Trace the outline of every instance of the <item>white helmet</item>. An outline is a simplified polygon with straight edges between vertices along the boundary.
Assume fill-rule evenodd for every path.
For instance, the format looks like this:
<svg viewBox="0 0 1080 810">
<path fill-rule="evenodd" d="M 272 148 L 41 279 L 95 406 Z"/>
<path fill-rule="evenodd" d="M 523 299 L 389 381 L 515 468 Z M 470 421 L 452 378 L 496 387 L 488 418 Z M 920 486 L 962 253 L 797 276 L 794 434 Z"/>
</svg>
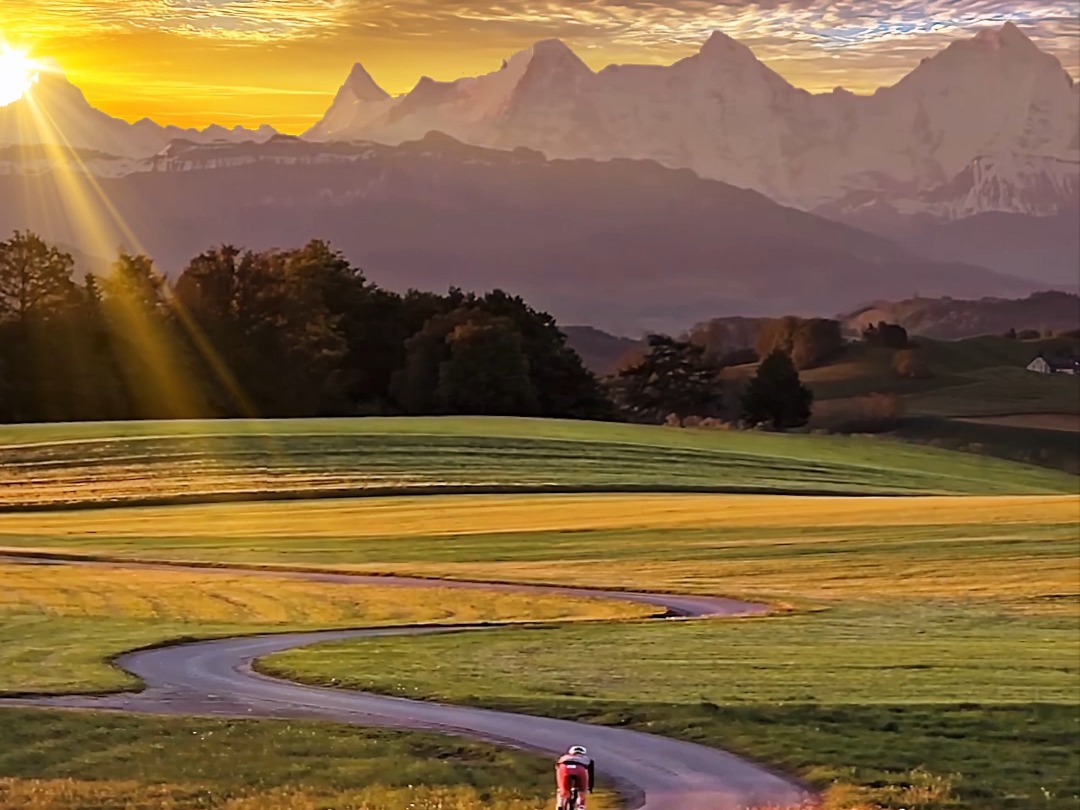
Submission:
<svg viewBox="0 0 1080 810">
<path fill-rule="evenodd" d="M 587 750 L 584 746 L 574 745 L 569 748 L 568 753 L 570 755 L 583 756 L 587 756 Z"/>
</svg>

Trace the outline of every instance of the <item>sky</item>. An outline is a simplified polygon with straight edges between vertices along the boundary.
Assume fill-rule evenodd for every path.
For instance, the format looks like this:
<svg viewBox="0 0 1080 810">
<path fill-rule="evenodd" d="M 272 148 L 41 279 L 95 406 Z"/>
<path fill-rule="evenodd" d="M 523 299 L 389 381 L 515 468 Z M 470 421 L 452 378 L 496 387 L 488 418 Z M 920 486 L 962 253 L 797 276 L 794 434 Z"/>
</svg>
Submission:
<svg viewBox="0 0 1080 810">
<path fill-rule="evenodd" d="M 750 46 L 763 61 L 797 86 L 820 92 L 840 85 L 859 93 L 892 83 L 954 38 L 970 36 L 981 28 L 1014 21 L 1045 50 L 1055 54 L 1074 77 L 1080 74 L 1080 0 L 835 0 L 669 0 L 207 0 L 0 0 L 0 40 L 58 65 L 98 108 L 131 121 L 147 116 L 161 123 L 194 126 L 268 123 L 286 132 L 300 132 L 319 119 L 355 62 L 362 62 L 377 82 L 392 94 L 407 92 L 422 75 L 444 80 L 495 70 L 504 58 L 539 39 L 561 37 L 595 70 L 612 63 L 668 63 L 694 53 L 712 30 L 721 30 Z"/>
</svg>

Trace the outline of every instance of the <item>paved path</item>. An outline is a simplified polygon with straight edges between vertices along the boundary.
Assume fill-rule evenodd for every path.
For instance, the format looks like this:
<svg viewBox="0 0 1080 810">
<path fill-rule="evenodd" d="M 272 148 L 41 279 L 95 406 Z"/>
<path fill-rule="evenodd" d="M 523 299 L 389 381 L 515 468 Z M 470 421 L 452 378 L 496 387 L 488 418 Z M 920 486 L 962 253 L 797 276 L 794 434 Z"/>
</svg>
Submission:
<svg viewBox="0 0 1080 810">
<path fill-rule="evenodd" d="M 465 736 L 547 754 L 559 753 L 572 743 L 586 745 L 596 756 L 601 777 L 616 780 L 642 810 L 743 810 L 750 807 L 792 807 L 811 798 L 800 785 L 761 766 L 716 749 L 629 730 L 296 684 L 261 675 L 251 670 L 253 660 L 272 653 L 321 642 L 395 635 L 418 635 L 451 632 L 483 632 L 486 626 L 404 627 L 250 636 L 169 646 L 125 654 L 116 663 L 145 682 L 142 692 L 102 696 L 72 696 L 7 700 L 0 703 L 121 710 L 161 714 L 212 715 L 236 717 L 309 718 L 371 726 L 415 729 Z M 417 579 L 289 572 L 256 572 L 260 575 L 410 588 L 429 587 L 547 593 L 618 599 L 657 606 L 664 616 L 689 618 L 760 614 L 765 607 L 718 598 Z M 124 568 L 148 567 L 137 564 L 117 563 Z M 612 662 L 613 666 L 632 666 L 632 662 Z M 235 574 L 237 570 L 203 569 Z"/>
</svg>

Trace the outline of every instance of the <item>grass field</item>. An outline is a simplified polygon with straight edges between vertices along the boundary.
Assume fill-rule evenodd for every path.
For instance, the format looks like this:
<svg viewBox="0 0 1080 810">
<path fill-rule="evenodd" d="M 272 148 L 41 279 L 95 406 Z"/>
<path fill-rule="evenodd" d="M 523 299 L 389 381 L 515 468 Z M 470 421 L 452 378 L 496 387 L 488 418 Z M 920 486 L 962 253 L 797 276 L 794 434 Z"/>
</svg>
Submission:
<svg viewBox="0 0 1080 810">
<path fill-rule="evenodd" d="M 549 807 L 552 788 L 549 761 L 498 748 L 428 735 L 368 730 L 322 723 L 136 717 L 125 715 L 6 709 L 0 714 L 0 807 L 5 810 L 177 810 L 188 807 L 209 810 L 468 810 L 484 805 L 506 810 L 538 810 Z M 597 796 L 598 810 L 610 810 L 610 796 Z"/>
<path fill-rule="evenodd" d="M 907 410 L 914 415 L 941 415 L 953 417 L 964 417 L 1021 414 L 1049 414 L 1080 415 L 1080 378 L 1069 375 L 1043 375 L 1016 368 L 992 368 L 970 373 L 962 385 L 933 390 L 906 398 Z"/>
<path fill-rule="evenodd" d="M 573 496 L 492 496 L 368 499 L 303 503 L 232 504 L 0 515 L 0 547 L 111 555 L 122 558 L 302 566 L 371 572 L 715 593 L 764 598 L 815 600 L 837 594 L 856 597 L 868 586 L 901 596 L 950 597 L 960 593 L 991 598 L 1039 599 L 1043 594 L 1077 590 L 1072 566 L 1080 501 L 1076 496 L 881 498 L 797 498 L 774 496 L 577 495 Z M 582 564 L 568 568 L 560 562 L 568 558 Z"/>
<path fill-rule="evenodd" d="M 141 570 L 137 572 L 63 565 L 0 564 L 0 692 L 79 692 L 137 687 L 137 681 L 106 661 L 124 651 L 171 639 L 316 628 L 432 623 L 623 618 L 647 615 L 648 611 L 637 605 L 598 600 L 565 600 L 550 597 L 434 589 L 404 594 L 400 589 L 309 582 L 281 577 L 173 570 Z"/>
<path fill-rule="evenodd" d="M 894 434 L 907 441 L 926 443 L 942 448 L 990 455 L 995 457 L 1054 468 L 1075 476 L 1080 474 L 1080 432 L 1065 429 L 1071 424 L 1080 425 L 1080 416 L 1027 414 L 1023 416 L 974 418 L 970 419 L 944 419 L 937 417 L 907 417 L 901 420 Z"/>
<path fill-rule="evenodd" d="M 0 546 L 149 559 L 296 567 L 723 594 L 766 600 L 787 609 L 763 619 L 498 630 L 474 636 L 376 640 L 297 651 L 265 659 L 258 666 L 318 683 L 333 677 L 354 686 L 626 725 L 739 750 L 798 773 L 829 791 L 829 807 L 940 810 L 1073 810 L 1080 795 L 1080 569 L 1077 478 L 1044 470 L 892 442 L 812 436 L 796 437 L 509 420 L 320 420 L 296 422 L 0 428 L 0 460 L 16 461 L 0 500 L 70 508 L 0 515 Z M 81 678 L 120 677 L 98 662 L 119 644 L 144 644 L 129 628 L 171 636 L 215 628 L 389 622 L 443 608 L 478 618 L 487 611 L 538 616 L 539 605 L 412 599 L 403 607 L 369 595 L 327 598 L 324 585 L 294 583 L 265 602 L 265 579 L 225 573 L 154 572 L 175 586 L 131 578 L 79 581 L 102 572 L 63 566 L 28 570 L 7 581 L 0 651 L 23 644 L 8 668 L 21 681 L 69 668 Z M 486 470 L 500 486 L 531 486 L 545 477 L 563 487 L 753 486 L 787 494 L 490 494 L 75 509 L 81 480 L 100 477 L 103 486 L 86 491 L 93 501 L 235 492 L 265 480 L 280 493 L 327 495 L 335 486 L 364 487 L 378 465 L 390 465 L 407 492 L 419 481 L 430 489 Z M 52 654 L 84 656 L 75 665 L 42 666 L 42 638 L 56 639 Z M 798 489 L 852 494 L 899 492 L 920 497 L 796 497 Z M 546 606 L 547 614 L 596 615 L 587 604 Z M 88 775 L 57 773 L 85 791 Z M 189 786 L 190 780 L 168 775 L 152 782 Z M 32 764 L 10 778 L 35 776 Z"/>
<path fill-rule="evenodd" d="M 923 806 L 1018 810 L 1040 795 L 1034 780 L 1051 783 L 1058 798 L 1038 806 L 1064 810 L 1079 789 L 1070 781 L 1080 670 L 1076 525 L 1080 499 L 1063 495 L 980 498 L 838 499 L 731 496 L 621 496 L 617 495 L 369 499 L 351 502 L 241 504 L 1 516 L 0 527 L 38 522 L 46 537 L 22 536 L 27 544 L 131 556 L 304 565 L 505 580 L 561 582 L 751 596 L 794 605 L 796 612 L 757 620 L 490 632 L 482 636 L 378 641 L 312 648 L 266 659 L 260 666 L 307 681 L 329 680 L 414 697 L 434 697 L 630 725 L 730 747 L 793 769 L 831 791 L 839 808 L 852 796 L 885 807 L 911 807 L 910 782 L 934 781 L 950 797 Z M 995 757 L 1008 755 L 1010 768 L 995 767 Z"/>
<path fill-rule="evenodd" d="M 702 432 L 624 425 L 509 419 L 374 419 L 90 424 L 0 427 L 0 508 L 70 505 L 197 502 L 280 497 L 306 498 L 365 494 L 537 490 L 745 490 L 770 492 L 1007 494 L 1073 490 L 1074 480 L 1047 471 L 893 442 L 860 438 Z"/>
</svg>

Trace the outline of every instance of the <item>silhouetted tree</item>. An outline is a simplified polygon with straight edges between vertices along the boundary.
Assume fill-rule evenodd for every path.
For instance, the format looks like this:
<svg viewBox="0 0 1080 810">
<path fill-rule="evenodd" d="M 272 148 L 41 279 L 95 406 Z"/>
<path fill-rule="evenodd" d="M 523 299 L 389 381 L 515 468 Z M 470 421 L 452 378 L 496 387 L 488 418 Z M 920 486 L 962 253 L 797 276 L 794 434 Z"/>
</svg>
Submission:
<svg viewBox="0 0 1080 810">
<path fill-rule="evenodd" d="M 25 326 L 34 316 L 42 318 L 57 314 L 72 302 L 76 290 L 72 278 L 74 263 L 71 256 L 49 245 L 33 233 L 16 231 L 11 238 L 0 243 L 0 322 L 14 320 Z"/>
<path fill-rule="evenodd" d="M 572 349 L 553 318 L 501 290 L 479 296 L 454 288 L 443 294 L 413 290 L 401 295 L 378 288 L 326 242 L 314 241 L 298 249 L 255 252 L 224 244 L 193 258 L 172 289 L 147 256 L 121 254 L 109 272 L 74 284 L 71 259 L 32 234 L 18 234 L 0 247 L 0 361 L 4 382 L 0 419 L 110 419 L 248 414 L 289 416 L 364 413 L 512 413 L 577 418 L 618 418 L 612 402 Z"/>
<path fill-rule="evenodd" d="M 909 337 L 906 329 L 900 325 L 887 323 L 880 320 L 877 325 L 869 324 L 863 331 L 863 338 L 866 343 L 893 349 L 900 349 L 907 348 L 910 344 Z"/>
<path fill-rule="evenodd" d="M 690 416 L 713 417 L 720 415 L 722 404 L 722 385 L 719 365 L 701 346 L 662 335 L 652 334 L 647 339 L 647 348 L 640 362 L 622 369 L 617 376 L 615 386 L 619 403 L 630 416 L 638 420 L 659 422 L 671 413 L 683 419 Z"/>
<path fill-rule="evenodd" d="M 448 413 L 503 415 L 534 415 L 540 412 L 537 394 L 530 378 L 529 362 L 523 350 L 521 334 L 510 319 L 486 316 L 469 320 L 455 327 L 446 338 L 450 356 L 439 365 L 436 400 L 441 411 Z"/>
<path fill-rule="evenodd" d="M 741 419 L 750 426 L 765 424 L 779 430 L 803 426 L 808 423 L 811 412 L 812 392 L 803 385 L 790 357 L 780 349 L 776 349 L 762 361 L 755 376 L 746 387 L 741 404 Z"/>
</svg>

